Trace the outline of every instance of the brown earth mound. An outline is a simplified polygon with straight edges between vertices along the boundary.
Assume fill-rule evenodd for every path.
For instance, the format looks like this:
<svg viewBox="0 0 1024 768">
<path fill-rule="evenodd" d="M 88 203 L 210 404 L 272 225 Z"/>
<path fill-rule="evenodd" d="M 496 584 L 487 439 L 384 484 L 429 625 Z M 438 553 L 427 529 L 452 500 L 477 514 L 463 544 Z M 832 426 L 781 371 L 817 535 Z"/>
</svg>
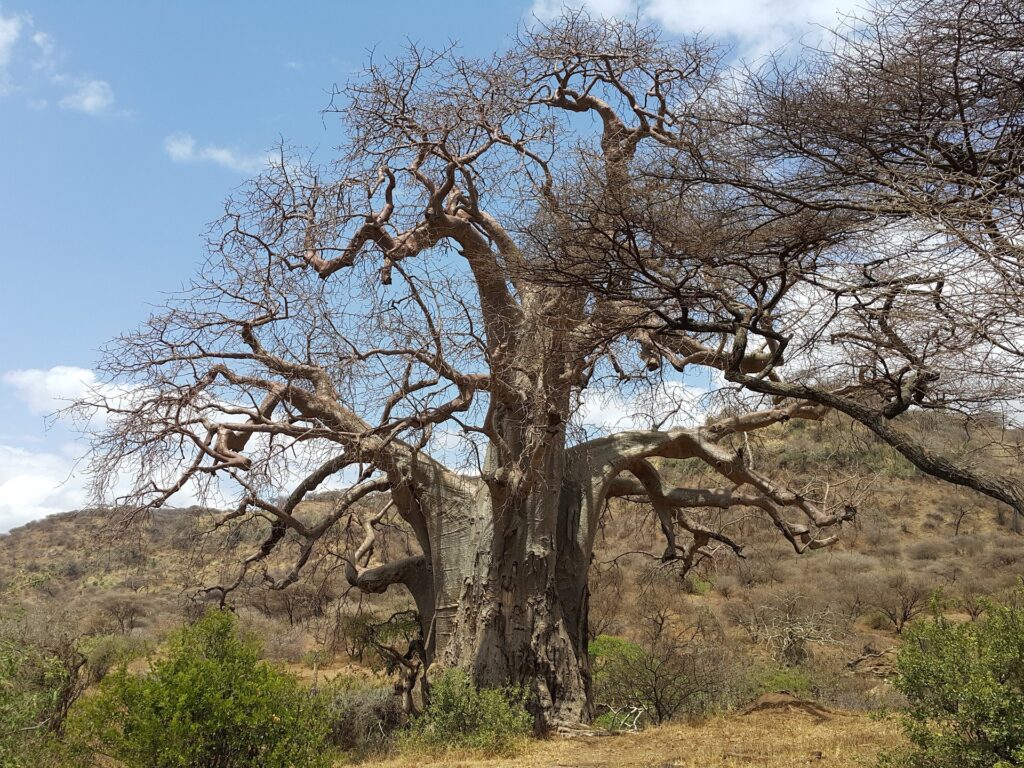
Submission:
<svg viewBox="0 0 1024 768">
<path fill-rule="evenodd" d="M 740 712 L 741 715 L 749 715 L 754 713 L 773 712 L 800 712 L 809 715 L 822 722 L 831 720 L 833 714 L 828 709 L 815 703 L 801 699 L 786 690 L 762 695 Z"/>
</svg>

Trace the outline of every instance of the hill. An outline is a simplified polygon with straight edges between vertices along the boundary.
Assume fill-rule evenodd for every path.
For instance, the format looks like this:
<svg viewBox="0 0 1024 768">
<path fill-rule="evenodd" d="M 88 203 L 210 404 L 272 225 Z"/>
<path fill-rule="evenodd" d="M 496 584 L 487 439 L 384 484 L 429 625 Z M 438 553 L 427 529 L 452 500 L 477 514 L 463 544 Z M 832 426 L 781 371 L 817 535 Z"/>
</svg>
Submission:
<svg viewBox="0 0 1024 768">
<path fill-rule="evenodd" d="M 869 709 L 895 701 L 886 681 L 887 664 L 904 624 L 932 608 L 971 618 L 984 609 L 979 598 L 1010 588 L 1024 575 L 1024 555 L 1019 522 L 995 501 L 924 477 L 901 457 L 852 424 L 834 422 L 791 424 L 744 446 L 749 462 L 810 492 L 856 506 L 858 513 L 835 546 L 797 556 L 761 515 L 699 510 L 706 524 L 721 527 L 746 545 L 743 559 L 723 551 L 683 575 L 659 561 L 658 524 L 647 505 L 621 500 L 608 509 L 592 571 L 591 636 L 617 639 L 661 656 L 670 669 L 686 669 L 686 674 L 664 674 L 651 685 L 673 685 L 672 680 L 701 681 L 695 690 L 676 690 L 672 712 L 643 714 L 647 720 L 733 708 L 762 692 L 784 688 L 844 709 Z M 240 561 L 257 549 L 267 533 L 267 522 L 257 519 L 218 524 L 219 514 L 202 508 L 154 512 L 145 524 L 123 531 L 108 510 L 85 510 L 57 515 L 28 524 L 0 538 L 0 615 L 67 627 L 69 632 L 120 637 L 150 648 L 170 630 L 221 596 L 209 586 L 233 582 Z M 401 593 L 368 597 L 347 588 L 340 556 L 352 531 L 343 528 L 318 550 L 298 582 L 285 591 L 267 590 L 264 577 L 281 575 L 298 545 L 288 541 L 281 554 L 251 572 L 225 600 L 263 640 L 266 654 L 316 681 L 341 674 L 371 675 L 385 666 L 366 644 L 367 627 L 410 605 Z M 1015 470 L 1021 435 L 981 430 L 964 436 L 941 419 L 919 415 L 911 426 L 933 438 L 937 448 Z M 604 644 L 611 657 L 595 656 L 598 691 L 607 712 L 629 713 L 630 702 L 618 700 L 614 680 L 600 681 L 617 669 L 622 645 Z M 383 540 L 384 553 L 402 554 L 410 543 L 399 529 Z M 698 485 L 707 480 L 683 466 L 669 470 L 679 484 Z M 329 509 L 329 492 L 308 503 Z"/>
</svg>

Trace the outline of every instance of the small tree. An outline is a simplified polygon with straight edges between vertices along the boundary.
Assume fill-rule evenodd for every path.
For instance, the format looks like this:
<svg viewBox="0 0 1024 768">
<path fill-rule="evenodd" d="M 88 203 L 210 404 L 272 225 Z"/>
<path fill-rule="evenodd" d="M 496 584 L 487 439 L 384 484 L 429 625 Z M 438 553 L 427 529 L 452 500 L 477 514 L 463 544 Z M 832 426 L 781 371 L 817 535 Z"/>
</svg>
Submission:
<svg viewBox="0 0 1024 768">
<path fill-rule="evenodd" d="M 926 610 L 930 594 L 929 590 L 922 585 L 905 574 L 900 573 L 891 577 L 888 581 L 885 589 L 880 593 L 875 606 L 887 620 L 897 634 L 902 634 L 907 624 Z"/>
<path fill-rule="evenodd" d="M 709 615 L 700 615 L 695 622 L 687 622 L 667 609 L 659 609 L 644 605 L 641 610 L 638 643 L 602 634 L 590 643 L 589 651 L 593 659 L 596 701 L 605 724 L 615 728 L 635 729 L 647 721 L 659 724 L 682 714 L 704 713 L 722 687 L 724 660 L 721 631 Z"/>
<path fill-rule="evenodd" d="M 733 621 L 744 629 L 752 642 L 763 646 L 777 662 L 787 665 L 798 665 L 808 660 L 812 656 L 811 644 L 835 644 L 842 631 L 842 619 L 828 606 L 822 607 L 812 606 L 804 595 L 797 593 L 788 593 L 766 599 L 757 599 L 731 605 L 728 611 Z"/>
<path fill-rule="evenodd" d="M 134 629 L 139 626 L 140 620 L 146 616 L 147 612 L 138 595 L 125 591 L 118 591 L 104 597 L 99 606 L 99 610 L 103 618 L 122 635 L 131 634 Z"/>
<path fill-rule="evenodd" d="M 5 638 L 0 640 L 0 764 L 8 768 L 19 768 L 33 764 L 31 756 L 47 745 L 47 740 L 59 728 L 70 691 L 78 691 L 74 684 L 76 669 L 69 670 L 63 657 L 36 646 L 13 643 Z"/>
<path fill-rule="evenodd" d="M 398 675 L 395 690 L 401 696 L 402 710 L 405 714 L 415 715 L 419 714 L 414 702 L 413 693 L 423 667 L 424 648 L 419 631 L 418 617 L 414 611 L 400 611 L 381 621 L 371 614 L 363 614 L 351 623 L 352 644 L 359 649 L 359 659 L 369 650 L 373 658 L 370 664 L 375 667 L 380 666 L 389 674 Z M 424 698 L 427 698 L 426 680 L 424 680 Z"/>
<path fill-rule="evenodd" d="M 942 618 L 910 627 L 897 657 L 897 688 L 908 697 L 910 705 L 904 720 L 904 729 L 913 746 L 908 753 L 887 756 L 887 763 L 922 768 L 973 768 L 1024 765 L 1024 609 L 1019 601 L 1009 600 L 1004 604 L 989 604 L 987 619 L 975 622 L 955 623 Z M 1014 597 L 1024 596 L 1019 589 Z"/>
<path fill-rule="evenodd" d="M 288 766 L 329 766 L 330 756 L 325 744 L 327 723 L 321 701 L 302 688 L 295 679 L 260 661 L 257 644 L 239 635 L 232 613 L 214 610 L 173 637 L 164 656 L 152 663 L 149 675 L 131 675 L 124 666 L 104 680 L 98 694 L 82 702 L 74 720 L 74 734 L 97 753 L 114 757 L 129 768 L 258 768 L 284 768 Z"/>
<path fill-rule="evenodd" d="M 966 581 L 960 587 L 957 599 L 957 604 L 962 611 L 967 614 L 972 622 L 977 621 L 986 611 L 989 603 L 987 596 L 997 592 L 995 585 L 975 577 Z"/>
</svg>

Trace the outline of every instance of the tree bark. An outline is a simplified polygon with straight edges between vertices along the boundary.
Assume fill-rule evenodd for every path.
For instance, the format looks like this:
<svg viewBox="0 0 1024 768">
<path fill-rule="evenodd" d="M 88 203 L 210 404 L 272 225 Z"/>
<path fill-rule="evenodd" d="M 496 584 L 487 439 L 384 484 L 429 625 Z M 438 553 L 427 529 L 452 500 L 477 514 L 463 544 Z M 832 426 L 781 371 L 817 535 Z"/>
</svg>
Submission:
<svg viewBox="0 0 1024 768">
<path fill-rule="evenodd" d="M 587 652 L 587 574 L 591 548 L 581 528 L 581 493 L 577 483 L 551 478 L 561 489 L 558 494 L 538 493 L 548 498 L 526 498 L 523 503 L 530 509 L 526 518 L 536 525 L 519 526 L 502 534 L 486 522 L 472 533 L 473 544 L 466 541 L 468 557 L 460 559 L 467 567 L 458 584 L 458 594 L 440 593 L 434 620 L 438 657 L 442 665 L 467 668 L 480 686 L 501 686 L 511 682 L 523 685 L 530 692 L 538 727 L 563 730 L 591 721 L 592 714 L 589 659 Z"/>
<path fill-rule="evenodd" d="M 592 712 L 587 634 L 587 577 L 596 519 L 593 490 L 586 492 L 586 470 L 568 462 L 561 429 L 548 452 L 539 476 L 524 484 L 525 493 L 507 492 L 498 484 L 474 477 L 447 478 L 427 486 L 419 501 L 427 507 L 430 574 L 433 602 L 428 611 L 419 603 L 428 662 L 433 668 L 458 667 L 467 670 L 479 686 L 496 687 L 515 684 L 526 688 L 539 730 L 566 730 L 590 721 Z"/>
</svg>

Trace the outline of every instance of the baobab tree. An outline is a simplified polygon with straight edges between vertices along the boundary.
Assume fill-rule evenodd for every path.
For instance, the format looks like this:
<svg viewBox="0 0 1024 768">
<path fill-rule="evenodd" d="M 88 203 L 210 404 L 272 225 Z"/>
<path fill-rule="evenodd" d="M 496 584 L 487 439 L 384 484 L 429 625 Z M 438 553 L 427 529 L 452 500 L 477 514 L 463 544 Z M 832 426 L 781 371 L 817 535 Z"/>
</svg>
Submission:
<svg viewBox="0 0 1024 768">
<path fill-rule="evenodd" d="M 684 569 L 715 552 L 742 554 L 742 544 L 714 521 L 713 510 L 744 509 L 764 515 L 798 551 L 829 546 L 856 509 L 811 477 L 795 488 L 752 467 L 742 447 L 744 434 L 801 419 L 822 420 L 834 405 L 787 390 L 762 399 L 756 381 L 784 385 L 786 367 L 807 365 L 780 352 L 798 330 L 813 339 L 823 327 L 795 286 L 827 285 L 827 276 L 862 259 L 851 244 L 877 232 L 869 215 L 857 210 L 782 209 L 751 193 L 758 147 L 736 127 L 736 78 L 724 76 L 716 49 L 699 41 L 669 42 L 644 26 L 574 14 L 522 33 L 510 50 L 487 61 L 415 47 L 398 59 L 376 64 L 338 93 L 330 109 L 345 123 L 344 143 L 335 162 L 324 167 L 287 150 L 232 200 L 209 238 L 210 257 L 194 287 L 110 348 L 101 367 L 117 386 L 91 400 L 107 413 L 94 444 L 97 495 L 108 498 L 128 474 L 132 489 L 116 501 L 129 520 L 170 501 L 181 489 L 238 489 L 237 503 L 223 519 L 266 524 L 266 539 L 243 561 L 236 581 L 214 587 L 224 597 L 257 568 L 275 590 L 292 584 L 312 557 L 336 557 L 352 585 L 370 594 L 404 586 L 415 600 L 425 665 L 461 666 L 480 684 L 527 683 L 540 725 L 573 728 L 591 717 L 587 629 L 587 574 L 602 513 L 612 497 L 643 499 L 656 514 L 665 543 L 660 559 Z M 678 393 L 695 379 L 665 374 L 664 359 L 684 371 L 702 367 L 741 385 L 728 408 L 708 408 L 693 421 L 674 409 L 620 432 L 587 433 L 580 414 L 589 392 L 617 388 Z M 715 487 L 675 487 L 665 480 L 668 466 L 693 462 L 721 479 Z M 382 562 L 378 536 L 395 524 L 408 531 L 417 551 Z M 286 540 L 299 542 L 296 561 L 281 571 L 265 565 Z M 341 483 L 328 511 L 302 504 L 315 490 Z M 351 547 L 321 547 L 331 536 Z"/>
</svg>

